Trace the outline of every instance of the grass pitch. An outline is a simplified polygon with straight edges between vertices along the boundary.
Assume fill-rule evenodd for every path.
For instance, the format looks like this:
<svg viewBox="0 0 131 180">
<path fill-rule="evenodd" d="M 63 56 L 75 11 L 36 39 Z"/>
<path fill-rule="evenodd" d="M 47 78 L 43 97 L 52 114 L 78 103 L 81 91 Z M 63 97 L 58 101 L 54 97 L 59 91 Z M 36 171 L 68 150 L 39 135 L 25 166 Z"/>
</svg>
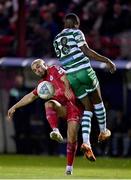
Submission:
<svg viewBox="0 0 131 180">
<path fill-rule="evenodd" d="M 131 159 L 108 158 L 97 158 L 97 161 L 92 163 L 82 157 L 77 157 L 75 161 L 74 170 L 74 172 L 72 176 L 65 176 L 64 171 L 65 173 L 65 167 L 66 159 L 62 157 L 40 156 L 28 156 L 8 155 L 0 155 L 0 179 L 131 179 Z"/>
</svg>

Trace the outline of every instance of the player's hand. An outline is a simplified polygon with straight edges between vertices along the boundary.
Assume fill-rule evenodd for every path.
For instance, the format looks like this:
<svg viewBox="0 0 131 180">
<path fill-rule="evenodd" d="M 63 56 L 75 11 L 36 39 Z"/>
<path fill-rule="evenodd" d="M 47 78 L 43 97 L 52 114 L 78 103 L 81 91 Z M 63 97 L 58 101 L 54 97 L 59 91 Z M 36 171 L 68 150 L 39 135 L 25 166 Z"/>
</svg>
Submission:
<svg viewBox="0 0 131 180">
<path fill-rule="evenodd" d="M 109 59 L 107 63 L 106 61 L 107 68 L 109 69 L 110 73 L 114 73 L 116 71 L 116 67 L 115 63 L 114 63 L 110 60 Z"/>
<path fill-rule="evenodd" d="M 14 106 L 12 107 L 8 110 L 8 119 L 9 121 L 13 119 L 13 116 L 16 110 Z"/>
</svg>

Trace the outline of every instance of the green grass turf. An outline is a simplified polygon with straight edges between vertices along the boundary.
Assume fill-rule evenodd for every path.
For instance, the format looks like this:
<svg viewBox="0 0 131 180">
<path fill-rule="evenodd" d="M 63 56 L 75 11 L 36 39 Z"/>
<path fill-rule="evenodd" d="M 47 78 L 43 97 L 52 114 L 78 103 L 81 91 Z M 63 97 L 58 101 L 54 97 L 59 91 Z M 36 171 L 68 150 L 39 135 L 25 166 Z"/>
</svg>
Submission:
<svg viewBox="0 0 131 180">
<path fill-rule="evenodd" d="M 97 158 L 97 161 L 92 163 L 82 157 L 77 157 L 75 162 L 74 169 L 74 174 L 71 176 L 66 176 L 64 175 L 65 169 L 65 165 L 66 159 L 61 157 L 36 156 L 32 156 L 6 155 L 0 155 L 0 179 L 10 178 L 15 179 L 110 179 L 108 178 L 117 179 L 131 179 L 131 159 L 109 158 Z"/>
</svg>

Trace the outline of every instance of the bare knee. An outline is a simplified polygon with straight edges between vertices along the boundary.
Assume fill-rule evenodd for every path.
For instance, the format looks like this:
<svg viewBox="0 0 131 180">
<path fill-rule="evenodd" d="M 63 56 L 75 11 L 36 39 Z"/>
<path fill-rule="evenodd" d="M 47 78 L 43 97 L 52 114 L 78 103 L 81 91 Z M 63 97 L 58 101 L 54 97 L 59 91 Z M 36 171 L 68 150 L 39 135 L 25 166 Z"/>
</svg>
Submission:
<svg viewBox="0 0 131 180">
<path fill-rule="evenodd" d="M 58 117 L 65 117 L 66 115 L 66 111 L 64 107 L 58 102 L 55 100 L 50 100 L 46 102 L 45 105 L 45 109 L 46 109 L 50 108 L 56 111 Z"/>
<path fill-rule="evenodd" d="M 53 102 L 50 100 L 45 103 L 45 108 L 54 108 L 55 106 L 54 102 Z"/>
<path fill-rule="evenodd" d="M 88 96 L 85 97 L 80 100 L 83 105 L 85 109 L 85 110 L 92 111 L 93 110 L 93 106 Z"/>
</svg>

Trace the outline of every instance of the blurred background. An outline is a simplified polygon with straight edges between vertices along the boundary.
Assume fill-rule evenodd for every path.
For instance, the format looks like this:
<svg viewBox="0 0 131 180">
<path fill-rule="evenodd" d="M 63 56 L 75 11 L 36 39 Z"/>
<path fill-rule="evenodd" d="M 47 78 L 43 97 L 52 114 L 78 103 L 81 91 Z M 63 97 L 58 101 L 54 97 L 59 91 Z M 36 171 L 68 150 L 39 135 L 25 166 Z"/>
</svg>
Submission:
<svg viewBox="0 0 131 180">
<path fill-rule="evenodd" d="M 92 121 L 93 127 L 92 129 L 91 140 L 95 154 L 99 156 L 127 157 L 131 157 L 131 0 L 52 0 L 0 0 L 0 85 L 0 154 L 6 153 L 52 155 L 57 155 L 64 156 L 66 151 L 66 123 L 61 120 L 60 123 L 60 130 L 65 138 L 65 142 L 63 144 L 59 144 L 50 140 L 49 135 L 51 130 L 46 120 L 44 108 L 44 102 L 40 99 L 29 105 L 16 111 L 13 121 L 11 123 L 7 122 L 7 110 L 27 93 L 34 89 L 38 79 L 31 71 L 30 66 L 31 62 L 36 58 L 44 58 L 49 65 L 58 63 L 54 52 L 52 43 L 55 35 L 61 31 L 63 27 L 63 18 L 66 13 L 73 12 L 77 14 L 81 20 L 81 25 L 80 29 L 84 32 L 87 41 L 90 47 L 97 51 L 97 52 L 110 58 L 117 64 L 117 72 L 112 75 L 104 70 L 103 63 L 98 63 L 93 60 L 91 62 L 98 75 L 100 81 L 103 98 L 107 112 L 107 126 L 112 132 L 112 137 L 107 143 L 101 144 L 97 144 L 98 126 L 95 117 Z M 79 132 L 79 144 L 81 144 L 81 132 Z M 77 155 L 82 155 L 78 147 Z"/>
</svg>

